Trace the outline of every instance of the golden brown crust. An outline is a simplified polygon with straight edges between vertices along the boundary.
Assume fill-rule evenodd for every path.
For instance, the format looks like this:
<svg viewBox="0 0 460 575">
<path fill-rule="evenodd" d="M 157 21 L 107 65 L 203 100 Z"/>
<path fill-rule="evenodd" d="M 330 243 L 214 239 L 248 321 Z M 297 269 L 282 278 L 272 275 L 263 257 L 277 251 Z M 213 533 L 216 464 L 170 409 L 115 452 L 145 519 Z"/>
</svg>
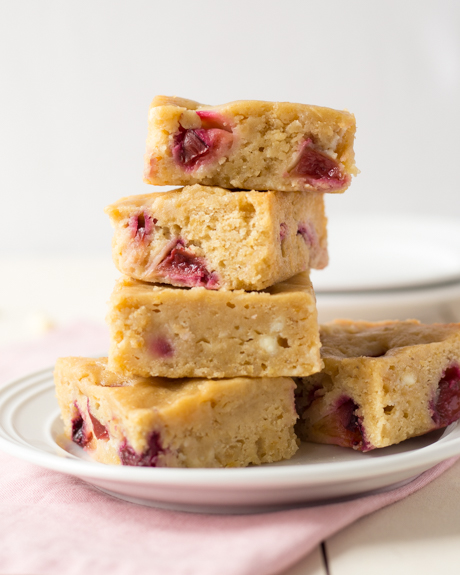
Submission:
<svg viewBox="0 0 460 575">
<path fill-rule="evenodd" d="M 97 461 L 109 464 L 121 464 L 124 451 L 129 450 L 127 464 L 141 464 L 168 467 L 232 467 L 276 461 L 290 457 L 297 451 L 297 441 L 293 428 L 296 417 L 294 406 L 294 381 L 289 378 L 237 378 L 220 380 L 204 379 L 167 380 L 163 378 L 149 378 L 131 377 L 127 383 L 125 376 L 107 371 L 107 359 L 75 358 L 62 358 L 57 361 L 55 372 L 56 389 L 67 436 L 71 440 L 76 420 L 81 422 L 85 446 Z M 106 431 L 103 437 L 96 437 L 95 419 Z"/>
<path fill-rule="evenodd" d="M 426 345 L 432 343 L 441 342 L 451 339 L 460 340 L 460 324 L 422 324 L 417 320 L 370 322 L 341 319 L 325 324 L 320 327 L 322 346 L 322 356 L 340 358 L 366 356 L 374 356 L 385 351 L 386 357 L 397 355 L 401 348 L 417 345 Z"/>
<path fill-rule="evenodd" d="M 451 423 L 446 417 L 454 417 L 460 391 L 458 377 L 460 373 L 460 324 L 422 324 L 416 320 L 374 322 L 338 320 L 321 326 L 322 356 L 325 365 L 322 372 L 303 379 L 299 388 L 300 421 L 297 430 L 303 439 L 323 443 L 332 443 L 364 450 L 391 445 Z M 350 431 L 353 427 L 356 445 L 350 445 Z M 340 407 L 346 404 L 350 407 L 348 414 L 340 413 Z M 446 403 L 436 403 L 443 393 L 447 394 Z M 449 379 L 443 383 L 443 392 L 439 387 L 447 373 Z"/>
</svg>

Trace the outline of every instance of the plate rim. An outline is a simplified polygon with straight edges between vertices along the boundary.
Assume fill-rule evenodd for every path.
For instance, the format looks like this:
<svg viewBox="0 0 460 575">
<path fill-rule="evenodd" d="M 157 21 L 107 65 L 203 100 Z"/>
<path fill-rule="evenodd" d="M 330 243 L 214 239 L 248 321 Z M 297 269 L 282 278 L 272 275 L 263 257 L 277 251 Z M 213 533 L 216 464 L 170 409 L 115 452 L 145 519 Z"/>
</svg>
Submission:
<svg viewBox="0 0 460 575">
<path fill-rule="evenodd" d="M 9 435 L 0 421 L 0 449 L 14 456 L 40 466 L 70 475 L 92 479 L 101 479 L 123 483 L 148 484 L 158 486 L 166 484 L 173 487 L 184 486 L 190 489 L 213 488 L 239 489 L 243 486 L 247 489 L 258 488 L 262 482 L 266 487 L 289 488 L 322 484 L 333 485 L 339 482 L 349 483 L 355 480 L 389 476 L 397 472 L 414 470 L 414 474 L 422 467 L 429 468 L 445 460 L 460 454 L 460 437 L 449 437 L 460 421 L 451 424 L 435 442 L 411 451 L 362 460 L 353 460 L 306 464 L 300 463 L 275 467 L 259 466 L 240 468 L 148 468 L 124 466 L 110 466 L 97 462 L 80 459 L 70 453 L 66 456 L 46 452 L 30 444 L 22 444 Z M 38 376 L 50 378 L 46 390 L 53 388 L 53 375 L 54 367 L 48 367 L 11 380 L 0 385 L 0 409 L 3 405 L 1 394 L 8 388 L 13 388 Z M 51 418 L 49 411 L 45 417 Z"/>
<path fill-rule="evenodd" d="M 349 228 L 355 228 L 364 222 L 364 228 L 375 227 L 388 227 L 389 223 L 394 228 L 402 229 L 410 227 L 413 232 L 428 227 L 432 229 L 442 230 L 442 234 L 453 234 L 448 243 L 459 248 L 459 263 L 460 261 L 460 233 L 458 229 L 458 222 L 455 217 L 431 216 L 419 214 L 410 214 L 409 216 L 401 214 L 379 214 L 360 212 L 351 214 L 343 214 L 333 213 L 328 216 L 328 220 L 334 220 L 334 224 L 331 229 L 338 229 L 338 225 L 345 225 Z M 339 295 L 384 293 L 388 292 L 417 290 L 427 290 L 439 288 L 455 283 L 460 282 L 460 265 L 456 271 L 447 272 L 438 277 L 422 280 L 418 279 L 412 280 L 407 279 L 394 281 L 387 285 L 381 286 L 374 284 L 343 286 L 336 287 L 332 286 L 323 286 L 317 270 L 313 270 L 313 280 L 318 284 L 317 293 L 326 295 L 333 294 Z M 329 239 L 332 234 L 328 234 Z"/>
</svg>

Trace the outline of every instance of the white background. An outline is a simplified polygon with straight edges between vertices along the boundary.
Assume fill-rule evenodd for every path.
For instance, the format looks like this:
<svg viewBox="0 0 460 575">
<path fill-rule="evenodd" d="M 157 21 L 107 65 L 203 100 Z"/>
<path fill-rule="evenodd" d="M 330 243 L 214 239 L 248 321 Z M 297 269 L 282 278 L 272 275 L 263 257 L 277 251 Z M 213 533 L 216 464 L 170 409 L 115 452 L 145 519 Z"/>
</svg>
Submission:
<svg viewBox="0 0 460 575">
<path fill-rule="evenodd" d="M 0 342 L 8 342 L 81 317 L 102 319 L 116 273 L 110 257 L 111 228 L 102 208 L 119 197 L 148 191 L 141 178 L 148 105 L 155 94 L 176 94 L 211 104 L 246 98 L 301 102 L 350 109 L 357 117 L 356 157 L 362 173 L 344 195 L 328 197 L 328 211 L 336 220 L 355 214 L 390 214 L 409 218 L 413 214 L 460 217 L 460 2 L 456 0 L 115 0 L 0 0 L 0 291 Z M 376 573 L 379 567 L 390 573 L 454 572 L 458 561 L 458 506 L 452 495 L 459 487 L 457 475 L 447 474 L 426 490 L 359 522 L 326 543 L 333 573 Z M 352 317 L 349 306 L 335 311 L 336 316 Z M 433 226 L 427 226 L 427 238 L 434 237 Z"/>
<path fill-rule="evenodd" d="M 110 0 L 51 1 L 15 0 L 1 4 L 0 33 L 1 84 L 0 97 L 0 186 L 2 197 L 0 236 L 0 255 L 105 255 L 110 258 L 111 229 L 103 206 L 123 196 L 154 191 L 141 180 L 148 105 L 155 94 L 174 94 L 213 104 L 239 99 L 286 100 L 348 109 L 355 113 L 358 125 L 356 154 L 361 173 L 345 195 L 328 197 L 329 214 L 382 213 L 460 215 L 460 3 L 453 0 L 422 1 L 412 0 L 324 0 L 258 0 L 132 1 Z"/>
</svg>

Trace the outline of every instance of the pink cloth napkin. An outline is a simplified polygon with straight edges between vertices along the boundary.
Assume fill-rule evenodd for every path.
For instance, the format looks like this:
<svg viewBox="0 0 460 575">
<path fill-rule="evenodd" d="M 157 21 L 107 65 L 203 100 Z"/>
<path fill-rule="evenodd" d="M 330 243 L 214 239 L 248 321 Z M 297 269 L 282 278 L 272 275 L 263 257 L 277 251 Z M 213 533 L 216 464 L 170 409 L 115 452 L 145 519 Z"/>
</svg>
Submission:
<svg viewBox="0 0 460 575">
<path fill-rule="evenodd" d="M 202 515 L 168 511 L 135 505 L 107 496 L 79 479 L 38 467 L 0 452 L 0 574 L 66 575 L 134 574 L 139 575 L 274 575 L 283 571 L 307 554 L 323 540 L 360 517 L 410 495 L 437 477 L 454 463 L 454 459 L 442 463 L 425 473 L 409 484 L 393 491 L 341 503 L 256 515 L 234 516 Z M 61 355 L 93 355 L 107 350 L 108 336 L 104 326 L 82 323 L 53 332 L 39 341 L 5 348 L 0 352 L 0 383 L 50 365 Z"/>
</svg>

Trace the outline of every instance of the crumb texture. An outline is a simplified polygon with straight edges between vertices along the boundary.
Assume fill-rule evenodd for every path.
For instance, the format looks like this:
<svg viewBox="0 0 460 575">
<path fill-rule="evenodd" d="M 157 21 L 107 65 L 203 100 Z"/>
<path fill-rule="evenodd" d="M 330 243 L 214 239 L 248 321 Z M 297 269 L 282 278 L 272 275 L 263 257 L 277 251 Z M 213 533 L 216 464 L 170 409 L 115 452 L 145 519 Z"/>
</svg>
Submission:
<svg viewBox="0 0 460 575">
<path fill-rule="evenodd" d="M 107 370 L 107 359 L 71 358 L 60 358 L 56 364 L 55 375 L 56 388 L 67 437 L 85 449 L 97 460 L 103 463 L 147 467 L 234 467 L 273 462 L 290 458 L 299 449 L 293 427 L 297 417 L 294 407 L 294 381 L 289 378 L 238 378 L 218 380 L 186 379 L 173 381 L 162 378 L 125 377 Z"/>
<path fill-rule="evenodd" d="M 311 268 L 324 268 L 328 262 L 326 221 L 323 195 L 310 193 L 294 194 L 282 192 L 231 191 L 220 188 L 195 185 L 176 190 L 125 198 L 106 208 L 115 231 L 113 241 L 113 260 L 122 273 L 139 280 L 164 283 L 179 286 L 235 290 L 261 290 Z"/>
<path fill-rule="evenodd" d="M 298 380 L 296 400 L 300 420 L 296 430 L 302 439 L 345 446 L 364 451 L 379 447 L 385 447 L 448 425 L 460 418 L 460 324 L 438 324 L 424 325 L 415 320 L 378 322 L 356 322 L 340 320 L 321 326 L 321 355 L 325 366 L 322 372 Z"/>
<path fill-rule="evenodd" d="M 111 345 L 109 355 L 109 368 L 122 373 L 146 376 L 187 377 L 231 377 L 244 375 L 253 377 L 304 376 L 320 370 L 322 366 L 315 297 L 307 274 L 301 274 L 261 292 L 227 291 L 215 291 L 198 288 L 187 289 L 148 284 L 125 278 L 119 281 L 112 295 L 107 319 L 111 334 Z"/>
<path fill-rule="evenodd" d="M 178 185 L 201 184 L 226 188 L 286 191 L 343 192 L 350 184 L 352 175 L 357 175 L 353 146 L 356 128 L 354 116 L 349 113 L 322 107 L 284 102 L 238 101 L 218 106 L 206 106 L 183 99 L 160 96 L 154 99 L 149 111 L 149 123 L 144 178 L 147 183 L 161 185 Z"/>
</svg>

